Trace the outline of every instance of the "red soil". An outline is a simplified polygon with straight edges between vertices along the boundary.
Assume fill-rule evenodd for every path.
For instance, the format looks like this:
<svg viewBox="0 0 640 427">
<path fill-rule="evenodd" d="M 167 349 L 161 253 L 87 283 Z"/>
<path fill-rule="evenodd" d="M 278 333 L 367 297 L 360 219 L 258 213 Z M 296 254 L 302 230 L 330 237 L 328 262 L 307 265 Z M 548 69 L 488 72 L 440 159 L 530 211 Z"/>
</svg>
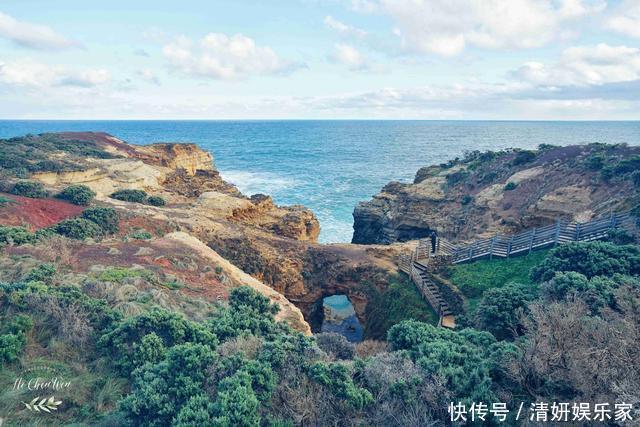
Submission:
<svg viewBox="0 0 640 427">
<path fill-rule="evenodd" d="M 55 199 L 34 199 L 8 194 L 0 193 L 2 197 L 13 200 L 12 202 L 0 204 L 0 224 L 14 226 L 25 226 L 32 230 L 48 227 L 70 217 L 78 216 L 85 208 Z"/>
</svg>

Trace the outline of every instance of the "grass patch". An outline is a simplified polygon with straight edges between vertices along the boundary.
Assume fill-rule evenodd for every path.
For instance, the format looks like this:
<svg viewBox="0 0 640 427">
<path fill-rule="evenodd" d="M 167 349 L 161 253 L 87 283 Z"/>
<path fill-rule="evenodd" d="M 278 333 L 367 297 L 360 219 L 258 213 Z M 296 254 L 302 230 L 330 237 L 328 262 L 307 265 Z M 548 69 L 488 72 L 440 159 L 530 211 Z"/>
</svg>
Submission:
<svg viewBox="0 0 640 427">
<path fill-rule="evenodd" d="M 471 263 L 452 265 L 447 269 L 447 277 L 463 294 L 467 298 L 471 310 L 473 310 L 486 290 L 501 287 L 509 283 L 519 283 L 534 286 L 529 277 L 529 273 L 531 268 L 541 263 L 548 253 L 550 249 L 545 249 L 531 252 L 527 255 L 510 258 L 500 258 L 481 260 Z"/>
<path fill-rule="evenodd" d="M 381 292 L 371 286 L 368 293 L 370 296 L 365 313 L 366 321 L 364 328 L 364 334 L 367 339 L 386 339 L 386 333 L 392 326 L 402 321 L 411 319 L 429 323 L 434 325 L 438 323 L 438 317 L 427 302 L 423 299 L 415 285 L 405 275 L 397 275 L 390 283 L 387 289 Z"/>
<path fill-rule="evenodd" d="M 98 276 L 98 280 L 106 282 L 111 282 L 120 283 L 129 278 L 135 278 L 140 277 L 153 282 L 157 281 L 152 272 L 144 269 L 138 269 L 118 267 L 112 267 L 105 270 Z"/>
</svg>

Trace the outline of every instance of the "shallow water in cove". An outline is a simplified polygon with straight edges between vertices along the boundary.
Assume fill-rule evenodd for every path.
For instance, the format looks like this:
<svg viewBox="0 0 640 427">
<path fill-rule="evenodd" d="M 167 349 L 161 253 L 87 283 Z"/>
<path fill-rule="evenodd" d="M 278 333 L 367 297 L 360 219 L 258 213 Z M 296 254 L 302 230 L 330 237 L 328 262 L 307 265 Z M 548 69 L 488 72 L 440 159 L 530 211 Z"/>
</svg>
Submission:
<svg viewBox="0 0 640 427">
<path fill-rule="evenodd" d="M 346 295 L 334 295 L 332 296 L 323 298 L 323 304 L 324 318 L 321 327 L 321 332 L 331 332 L 340 334 L 346 337 L 349 342 L 361 342 L 363 338 L 363 329 L 356 316 L 354 308 Z"/>
<path fill-rule="evenodd" d="M 500 149 L 510 147 L 533 148 L 542 143 L 565 145 L 598 142 L 640 145 L 640 122 L 537 122 L 463 121 L 45 121 L 0 120 L 0 138 L 52 131 L 104 131 L 136 145 L 157 142 L 194 142 L 213 153 L 221 174 L 247 194 L 260 192 L 272 195 L 278 204 L 302 204 L 313 210 L 320 220 L 322 229 L 320 237 L 321 242 L 349 242 L 352 235 L 352 211 L 358 201 L 367 200 L 391 180 L 411 182 L 418 168 L 426 165 L 443 162 L 471 150 Z"/>
</svg>

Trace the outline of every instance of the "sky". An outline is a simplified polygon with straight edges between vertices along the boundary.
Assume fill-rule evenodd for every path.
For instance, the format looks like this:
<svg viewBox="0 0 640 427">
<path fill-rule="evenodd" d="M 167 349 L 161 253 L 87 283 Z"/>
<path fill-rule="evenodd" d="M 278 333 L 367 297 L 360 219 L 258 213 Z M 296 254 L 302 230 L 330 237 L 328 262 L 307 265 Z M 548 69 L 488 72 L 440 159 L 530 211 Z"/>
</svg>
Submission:
<svg viewBox="0 0 640 427">
<path fill-rule="evenodd" d="M 221 1 L 109 0 L 0 0 L 0 119 L 287 119 L 640 120 L 640 0 L 235 0 Z"/>
</svg>

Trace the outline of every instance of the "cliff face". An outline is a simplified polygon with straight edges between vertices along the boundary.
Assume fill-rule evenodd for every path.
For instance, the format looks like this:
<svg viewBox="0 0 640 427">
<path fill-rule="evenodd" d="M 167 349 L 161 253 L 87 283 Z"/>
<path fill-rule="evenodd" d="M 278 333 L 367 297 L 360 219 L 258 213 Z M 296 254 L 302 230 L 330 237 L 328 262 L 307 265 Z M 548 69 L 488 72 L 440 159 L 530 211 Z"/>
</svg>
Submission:
<svg viewBox="0 0 640 427">
<path fill-rule="evenodd" d="M 354 212 L 354 232 L 353 243 L 370 244 L 376 243 L 385 244 L 410 240 L 428 236 L 432 230 L 437 230 L 440 235 L 451 240 L 462 240 L 491 235 L 499 232 L 510 233 L 529 227 L 547 224 L 559 218 L 578 221 L 585 221 L 612 211 L 628 209 L 638 203 L 638 191 L 634 181 L 634 172 L 640 165 L 640 147 L 612 146 L 593 144 L 588 146 L 546 147 L 536 152 L 511 150 L 501 152 L 471 153 L 464 159 L 437 166 L 429 166 L 419 170 L 412 185 L 393 182 L 387 185 L 372 200 L 359 203 Z"/>
<path fill-rule="evenodd" d="M 339 293 L 347 294 L 353 302 L 358 316 L 364 318 L 367 296 L 360 285 L 365 279 L 374 286 L 386 286 L 388 274 L 397 272 L 393 259 L 402 247 L 375 248 L 351 245 L 318 245 L 319 224 L 312 212 L 302 206 L 278 206 L 266 195 L 244 196 L 237 188 L 223 180 L 214 166 L 212 157 L 194 145 L 170 144 L 135 146 L 103 133 L 66 133 L 16 138 L 11 146 L 30 172 L 30 179 L 40 180 L 53 195 L 70 184 L 84 184 L 96 191 L 98 204 L 115 208 L 120 213 L 122 230 L 119 236 L 89 247 L 74 248 L 74 269 L 81 275 L 91 264 L 132 268 L 140 266 L 160 272 L 167 271 L 189 285 L 180 292 L 187 293 L 195 288 L 196 296 L 226 299 L 230 287 L 246 283 L 282 305 L 280 317 L 307 334 L 310 326 L 304 320 L 313 318 L 323 297 Z M 124 188 L 145 190 L 150 194 L 162 196 L 167 202 L 166 206 L 158 207 L 120 201 L 108 197 L 113 191 Z M 30 224 L 35 228 L 39 225 L 18 205 L 11 204 L 11 209 L 0 207 L 0 222 L 10 217 L 12 224 Z M 0 175 L 4 176 L 0 190 L 5 192 L 23 171 L 0 168 Z M 145 244 L 127 237 L 137 230 L 148 230 L 155 237 Z M 50 209 L 56 201 L 46 198 L 43 209 Z M 223 275 L 210 274 L 217 266 L 223 266 Z M 21 154 L 33 150 L 30 158 Z"/>
</svg>

